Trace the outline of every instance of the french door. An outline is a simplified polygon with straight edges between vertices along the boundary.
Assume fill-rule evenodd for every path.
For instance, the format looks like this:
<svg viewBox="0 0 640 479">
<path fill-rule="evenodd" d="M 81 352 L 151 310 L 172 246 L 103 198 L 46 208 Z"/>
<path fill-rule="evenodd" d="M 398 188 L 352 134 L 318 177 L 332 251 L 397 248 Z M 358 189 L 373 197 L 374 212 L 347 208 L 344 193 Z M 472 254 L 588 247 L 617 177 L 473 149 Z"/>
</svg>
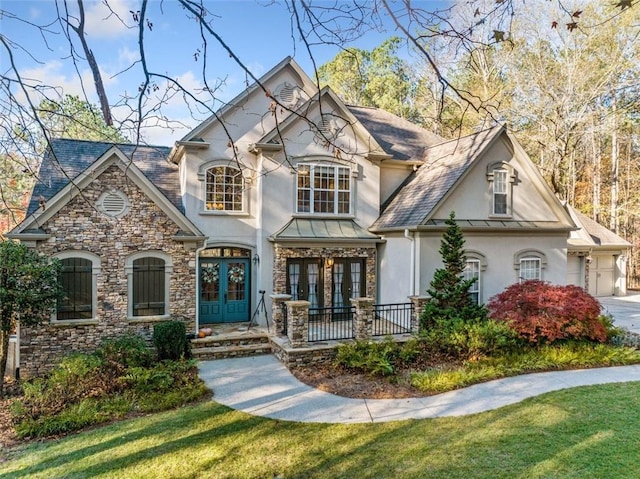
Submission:
<svg viewBox="0 0 640 479">
<path fill-rule="evenodd" d="M 321 259 L 317 258 L 296 258 L 287 260 L 287 294 L 290 294 L 292 300 L 305 300 L 310 302 L 310 309 L 323 307 L 324 303 L 323 293 L 324 291 L 324 283 L 322 263 Z"/>
<path fill-rule="evenodd" d="M 351 307 L 350 299 L 360 297 L 365 295 L 365 269 L 364 260 L 360 258 L 336 258 L 332 268 L 332 307 Z"/>
<path fill-rule="evenodd" d="M 249 260 L 244 258 L 225 258 L 202 257 L 199 259 L 200 307 L 199 324 L 249 321 L 249 296 L 248 292 L 249 280 Z"/>
</svg>

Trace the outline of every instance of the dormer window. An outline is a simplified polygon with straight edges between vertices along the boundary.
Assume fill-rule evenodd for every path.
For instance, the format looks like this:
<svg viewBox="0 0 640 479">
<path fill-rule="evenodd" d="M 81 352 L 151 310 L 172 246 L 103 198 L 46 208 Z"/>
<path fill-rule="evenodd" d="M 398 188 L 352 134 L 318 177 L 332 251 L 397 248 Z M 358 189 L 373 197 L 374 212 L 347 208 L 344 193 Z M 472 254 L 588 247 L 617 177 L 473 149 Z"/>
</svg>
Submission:
<svg viewBox="0 0 640 479">
<path fill-rule="evenodd" d="M 206 176 L 205 210 L 210 211 L 216 211 L 241 212 L 244 208 L 243 202 L 244 180 L 241 170 L 228 166 L 215 166 L 206 170 Z"/>
<path fill-rule="evenodd" d="M 511 208 L 512 204 L 512 187 L 516 180 L 515 170 L 507 163 L 496 163 L 488 167 L 487 172 L 487 180 L 491 183 L 492 203 L 491 216 L 511 216 L 512 212 Z"/>
<path fill-rule="evenodd" d="M 298 166 L 297 179 L 297 213 L 327 214 L 351 214 L 351 175 L 350 168 L 339 166 L 317 165 L 304 164 Z"/>
</svg>

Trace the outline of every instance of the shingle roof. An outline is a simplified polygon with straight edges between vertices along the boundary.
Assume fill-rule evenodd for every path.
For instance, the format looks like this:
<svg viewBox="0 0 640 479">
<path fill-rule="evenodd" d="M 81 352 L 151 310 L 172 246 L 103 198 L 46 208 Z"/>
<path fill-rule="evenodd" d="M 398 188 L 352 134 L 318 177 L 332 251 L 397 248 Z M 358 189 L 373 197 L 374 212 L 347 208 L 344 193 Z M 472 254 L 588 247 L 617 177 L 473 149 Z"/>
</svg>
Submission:
<svg viewBox="0 0 640 479">
<path fill-rule="evenodd" d="M 501 125 L 487 130 L 436 145 L 426 149 L 424 157 L 425 163 L 418 170 L 397 192 L 395 196 L 389 201 L 381 215 L 370 228 L 375 231 L 391 228 L 411 227 L 423 224 L 433 209 L 442 199 L 470 166 L 499 134 L 505 130 Z"/>
<path fill-rule="evenodd" d="M 423 160 L 426 148 L 442 143 L 445 139 L 424 129 L 419 126 L 381 109 L 348 105 L 349 110 L 371 134 L 387 153 L 393 154 L 394 159 L 405 160 Z"/>
<path fill-rule="evenodd" d="M 51 198 L 68 184 L 70 180 L 76 177 L 113 146 L 119 148 L 142 172 L 182 213 L 183 211 L 179 187 L 178 166 L 166 161 L 171 148 L 160 146 L 138 146 L 131 144 L 118 144 L 80 140 L 66 139 L 52 139 L 51 148 L 44 156 L 39 172 L 39 180 L 34 187 L 27 213 L 27 217 L 39 209 L 39 200 L 41 196 L 47 200 Z"/>
<path fill-rule="evenodd" d="M 577 247 L 582 246 L 622 247 L 632 247 L 631 243 L 590 218 L 571 207 L 567 205 L 567 208 L 576 224 L 579 228 L 579 230 L 571 233 L 570 239 L 568 240 L 569 246 L 573 246 Z"/>
</svg>

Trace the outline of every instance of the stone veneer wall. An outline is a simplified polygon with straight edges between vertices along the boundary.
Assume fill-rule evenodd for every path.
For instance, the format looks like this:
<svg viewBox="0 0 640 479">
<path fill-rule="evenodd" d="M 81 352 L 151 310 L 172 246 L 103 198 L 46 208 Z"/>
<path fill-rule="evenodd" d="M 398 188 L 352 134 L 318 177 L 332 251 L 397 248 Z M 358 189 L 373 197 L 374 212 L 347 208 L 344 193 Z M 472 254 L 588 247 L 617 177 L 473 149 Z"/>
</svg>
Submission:
<svg viewBox="0 0 640 479">
<path fill-rule="evenodd" d="M 323 260 L 322 264 L 324 279 L 323 299 L 325 308 L 332 305 L 332 294 L 331 267 L 326 264 L 326 258 L 365 258 L 365 296 L 375 298 L 377 285 L 376 266 L 376 247 L 295 247 L 286 247 L 276 244 L 273 274 L 274 278 L 273 288 L 274 294 L 286 294 L 287 276 L 287 258 L 319 258 Z"/>
<path fill-rule="evenodd" d="M 160 320 L 127 320 L 127 307 L 128 295 L 125 262 L 129 255 L 143 251 L 160 251 L 171 256 L 173 271 L 170 278 L 169 314 L 171 318 L 185 321 L 189 332 L 195 329 L 196 283 L 196 265 L 195 250 L 200 244 L 177 242 L 170 237 L 178 233 L 179 228 L 145 193 L 126 177 L 123 171 L 115 165 L 110 167 L 40 228 L 52 235 L 49 240 L 38 243 L 37 250 L 48 255 L 74 250 L 93 253 L 101 259 L 101 271 L 97 278 L 97 303 L 96 320 L 73 323 L 54 322 L 31 328 L 22 326 L 20 342 L 20 369 L 22 377 L 41 375 L 50 370 L 60 358 L 69 353 L 92 351 L 105 339 L 119 336 L 127 332 L 135 332 L 150 340 L 154 323 Z M 96 210 L 96 202 L 102 193 L 112 189 L 120 190 L 127 196 L 130 206 L 127 214 L 119 218 L 110 218 Z"/>
</svg>

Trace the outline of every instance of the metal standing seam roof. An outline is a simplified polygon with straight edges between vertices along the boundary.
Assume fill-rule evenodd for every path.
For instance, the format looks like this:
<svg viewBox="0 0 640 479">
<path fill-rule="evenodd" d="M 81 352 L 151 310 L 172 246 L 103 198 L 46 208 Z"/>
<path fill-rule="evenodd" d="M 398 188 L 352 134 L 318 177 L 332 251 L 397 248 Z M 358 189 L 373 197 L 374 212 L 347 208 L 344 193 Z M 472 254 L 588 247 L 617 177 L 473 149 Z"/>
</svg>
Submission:
<svg viewBox="0 0 640 479">
<path fill-rule="evenodd" d="M 386 207 L 380 216 L 371 227 L 372 231 L 394 228 L 411 227 L 423 224 L 430 213 L 470 166 L 475 161 L 494 139 L 498 135 L 504 131 L 504 127 L 498 126 L 477 133 L 446 142 L 427 148 L 425 152 L 425 162 L 405 185 L 399 189 L 394 197 L 386 203 Z"/>
<path fill-rule="evenodd" d="M 293 218 L 284 226 L 269 238 L 274 241 L 284 241 L 288 240 L 295 241 L 305 240 L 309 241 L 316 240 L 331 240 L 335 241 L 344 240 L 362 240 L 373 241 L 380 240 L 380 236 L 373 234 L 361 227 L 353 219 L 322 219 L 300 218 Z"/>
<path fill-rule="evenodd" d="M 170 163 L 166 160 L 171 149 L 163 146 L 146 146 L 68 139 L 52 139 L 51 148 L 44 155 L 38 175 L 39 180 L 34 187 L 27 213 L 27 217 L 40 209 L 39 200 L 41 196 L 47 200 L 51 198 L 65 187 L 71 179 L 76 177 L 85 170 L 113 146 L 119 148 L 126 157 L 131 158 L 133 162 L 152 183 L 177 207 L 179 211 L 184 212 L 179 187 L 178 166 Z"/>
</svg>

